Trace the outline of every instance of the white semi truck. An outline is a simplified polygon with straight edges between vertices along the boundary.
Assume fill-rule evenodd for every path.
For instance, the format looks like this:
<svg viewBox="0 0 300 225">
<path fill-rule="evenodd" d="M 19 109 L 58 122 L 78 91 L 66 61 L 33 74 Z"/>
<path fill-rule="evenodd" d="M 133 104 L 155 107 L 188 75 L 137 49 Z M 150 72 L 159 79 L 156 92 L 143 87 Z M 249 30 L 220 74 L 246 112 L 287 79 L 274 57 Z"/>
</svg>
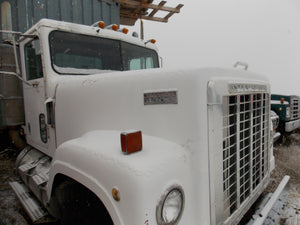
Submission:
<svg viewBox="0 0 300 225">
<path fill-rule="evenodd" d="M 64 224 L 164 225 L 237 224 L 268 184 L 274 164 L 272 145 L 270 113 L 270 89 L 268 81 L 263 77 L 247 71 L 236 69 L 204 68 L 200 69 L 168 70 L 161 68 L 157 49 L 152 41 L 143 41 L 122 32 L 115 26 L 88 26 L 43 19 L 21 36 L 18 41 L 23 88 L 25 122 L 23 126 L 27 145 L 17 158 L 17 171 L 23 181 L 10 183 L 33 221 L 37 221 L 48 212 Z"/>
</svg>

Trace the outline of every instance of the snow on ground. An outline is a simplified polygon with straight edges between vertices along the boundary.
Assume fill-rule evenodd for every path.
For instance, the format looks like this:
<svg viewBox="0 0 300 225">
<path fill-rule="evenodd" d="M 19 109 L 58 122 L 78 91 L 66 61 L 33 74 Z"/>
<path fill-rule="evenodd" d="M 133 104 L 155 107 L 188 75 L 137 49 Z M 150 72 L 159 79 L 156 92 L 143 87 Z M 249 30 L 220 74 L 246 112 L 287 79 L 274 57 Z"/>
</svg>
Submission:
<svg viewBox="0 0 300 225">
<path fill-rule="evenodd" d="M 272 175 L 271 183 L 268 188 L 272 192 L 285 174 L 290 175 L 290 181 L 287 187 L 281 195 L 279 199 L 274 206 L 265 222 L 266 225 L 286 224 L 287 225 L 300 225 L 300 131 L 292 134 L 287 137 L 285 144 L 278 144 L 274 146 L 274 152 L 275 158 L 276 168 Z"/>
<path fill-rule="evenodd" d="M 17 155 L 17 151 L 12 148 L 5 148 L 4 150 L 2 149 L 0 153 L 0 211 L 0 225 L 26 225 L 28 224 L 22 214 L 23 214 L 20 204 L 17 200 L 16 196 L 10 187 L 8 183 L 9 181 L 18 179 L 15 173 L 15 160 Z"/>
</svg>

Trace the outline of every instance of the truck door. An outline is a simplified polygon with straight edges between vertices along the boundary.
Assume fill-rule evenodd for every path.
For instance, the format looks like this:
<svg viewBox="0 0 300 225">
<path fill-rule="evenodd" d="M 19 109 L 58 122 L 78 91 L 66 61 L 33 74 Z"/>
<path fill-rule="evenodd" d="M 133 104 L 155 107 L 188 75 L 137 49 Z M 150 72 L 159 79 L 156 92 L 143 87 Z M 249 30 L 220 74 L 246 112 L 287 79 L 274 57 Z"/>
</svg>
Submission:
<svg viewBox="0 0 300 225">
<path fill-rule="evenodd" d="M 24 83 L 23 87 L 26 128 L 25 130 L 27 142 L 34 147 L 46 153 L 47 153 L 48 139 L 47 128 L 46 124 L 45 101 L 45 86 L 41 52 L 40 43 L 39 39 L 36 37 L 31 39 L 26 39 L 20 43 L 22 66 L 22 73 L 23 77 L 30 85 Z"/>
</svg>

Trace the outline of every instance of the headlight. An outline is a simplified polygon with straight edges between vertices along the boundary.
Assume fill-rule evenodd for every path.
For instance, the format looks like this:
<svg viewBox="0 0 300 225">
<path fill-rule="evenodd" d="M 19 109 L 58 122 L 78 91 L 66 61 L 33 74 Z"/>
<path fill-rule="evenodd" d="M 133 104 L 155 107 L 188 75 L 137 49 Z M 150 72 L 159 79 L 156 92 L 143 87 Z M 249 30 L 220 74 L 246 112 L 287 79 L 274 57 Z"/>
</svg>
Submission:
<svg viewBox="0 0 300 225">
<path fill-rule="evenodd" d="M 182 188 L 178 186 L 176 186 L 169 189 L 168 190 L 162 197 L 158 205 L 157 204 L 156 213 L 157 221 L 158 225 L 173 225 L 177 224 L 181 217 L 183 211 L 184 205 L 184 193 Z"/>
<path fill-rule="evenodd" d="M 286 117 L 288 120 L 291 116 L 291 112 L 290 107 L 286 107 Z"/>
</svg>

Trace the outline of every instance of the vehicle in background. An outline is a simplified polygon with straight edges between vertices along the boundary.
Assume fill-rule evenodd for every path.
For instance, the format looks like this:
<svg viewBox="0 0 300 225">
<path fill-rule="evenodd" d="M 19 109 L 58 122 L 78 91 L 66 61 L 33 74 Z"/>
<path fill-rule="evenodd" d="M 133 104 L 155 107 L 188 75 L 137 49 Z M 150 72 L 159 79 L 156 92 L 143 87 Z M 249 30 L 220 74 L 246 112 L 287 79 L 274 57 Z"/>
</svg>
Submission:
<svg viewBox="0 0 300 225">
<path fill-rule="evenodd" d="M 289 133 L 299 128 L 300 126 L 300 100 L 299 96 L 293 95 L 288 95 L 272 94 L 271 97 L 271 110 L 273 110 L 279 117 L 279 124 L 278 129 L 282 134 Z"/>
<path fill-rule="evenodd" d="M 272 128 L 273 143 L 277 142 L 280 138 L 281 137 L 281 133 L 278 131 L 277 131 L 279 123 L 279 116 L 272 110 L 271 109 L 270 113 L 272 124 L 272 126 L 273 130 Z"/>
</svg>

